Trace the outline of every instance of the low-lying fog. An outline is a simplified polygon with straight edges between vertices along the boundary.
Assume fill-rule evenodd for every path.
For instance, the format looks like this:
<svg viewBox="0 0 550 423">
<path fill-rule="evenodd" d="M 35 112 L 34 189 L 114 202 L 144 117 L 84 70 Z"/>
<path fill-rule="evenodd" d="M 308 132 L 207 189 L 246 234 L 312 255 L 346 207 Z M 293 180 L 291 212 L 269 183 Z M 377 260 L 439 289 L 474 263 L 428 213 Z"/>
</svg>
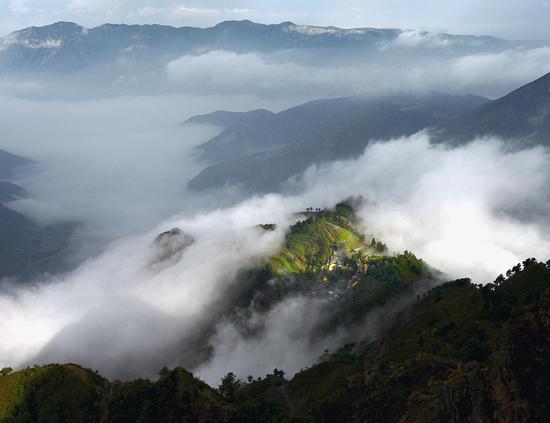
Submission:
<svg viewBox="0 0 550 423">
<path fill-rule="evenodd" d="M 278 248 L 295 212 L 309 206 L 326 207 L 355 194 L 368 199 L 360 212 L 369 233 L 381 237 L 393 251 L 411 250 L 452 278 L 467 276 L 486 283 L 525 257 L 548 258 L 550 253 L 547 230 L 548 197 L 545 193 L 549 180 L 548 152 L 541 148 L 510 153 L 499 140 L 482 140 L 454 150 L 431 146 L 427 134 L 371 145 L 358 159 L 313 168 L 288 184 L 288 193 L 238 200 L 236 196 L 188 195 L 184 182 L 199 168 L 190 155 L 191 147 L 210 134 L 174 126 L 181 120 L 170 104 L 170 112 L 161 113 L 136 98 L 130 110 L 120 108 L 132 102 L 119 100 L 93 104 L 75 104 L 73 112 L 58 105 L 32 104 L 32 114 L 44 107 L 44 121 L 27 129 L 30 136 L 39 138 L 35 147 L 13 144 L 17 151 L 42 161 L 45 169 L 20 181 L 31 190 L 36 199 L 16 205 L 39 219 L 82 219 L 99 234 L 118 238 L 98 256 L 71 273 L 31 287 L 6 286 L 0 300 L 3 317 L 0 323 L 0 365 L 22 366 L 30 363 L 79 362 L 112 377 L 153 376 L 163 366 L 184 365 L 214 385 L 230 369 L 242 377 L 262 375 L 278 366 L 291 374 L 315 361 L 325 348 L 334 348 L 346 337 L 340 333 L 326 339 L 309 340 L 308 334 L 323 316 L 322 302 L 300 298 L 290 298 L 265 315 L 252 315 L 248 324 L 262 328 L 257 338 L 244 338 L 229 321 L 211 322 L 217 311 L 228 308 L 241 288 L 237 271 L 258 262 Z M 159 264 L 152 243 L 157 234 L 177 226 L 197 241 L 168 263 Z M 213 346 L 211 360 L 205 363 L 196 359 L 200 347 Z M 279 225 L 276 232 L 260 232 L 254 225 L 275 222 Z M 83 115 L 89 116 L 89 133 L 78 127 Z M 67 126 L 50 123 L 53 118 L 69 121 Z M 14 135 L 20 127 L 14 118 L 10 133 Z M 211 334 L 200 332 L 207 327 L 216 328 Z M 23 117 L 21 102 L 18 117 Z M 112 122 L 109 128 L 97 127 Z"/>
<path fill-rule="evenodd" d="M 309 342 L 308 333 L 322 317 L 322 303 L 304 298 L 290 298 L 265 315 L 250 317 L 249 325 L 263 328 L 255 339 L 245 339 L 228 321 L 212 322 L 216 312 L 229 308 L 240 288 L 238 271 L 261 261 L 279 247 L 295 211 L 310 207 L 329 207 L 352 195 L 367 199 L 359 212 L 370 235 L 382 238 L 394 252 L 410 250 L 452 278 L 468 276 L 484 284 L 525 258 L 550 259 L 548 224 L 550 168 L 549 152 L 541 147 L 523 151 L 509 151 L 501 140 L 480 140 L 454 150 L 430 145 L 427 133 L 385 143 L 372 143 L 358 159 L 309 168 L 305 174 L 288 182 L 284 193 L 248 198 L 236 189 L 191 194 L 185 185 L 202 167 L 193 157 L 193 147 L 211 138 L 218 129 L 178 125 L 191 115 L 218 110 L 283 109 L 296 103 L 295 96 L 272 95 L 273 91 L 308 86 L 302 96 L 311 98 L 334 78 L 345 93 L 355 92 L 366 80 L 351 77 L 351 90 L 340 84 L 348 76 L 320 69 L 312 75 L 302 69 L 287 82 L 288 67 L 280 68 L 252 54 L 237 58 L 214 53 L 201 59 L 184 58 L 168 67 L 174 83 L 195 94 L 132 96 L 83 101 L 39 101 L 7 96 L 0 97 L 1 148 L 37 161 L 34 171 L 15 180 L 31 193 L 31 198 L 9 205 L 43 224 L 64 221 L 82 222 L 75 243 L 75 254 L 86 261 L 74 272 L 23 286 L 6 283 L 0 293 L 0 367 L 52 362 L 77 362 L 98 370 L 108 377 L 153 377 L 162 366 L 184 365 L 214 385 L 229 370 L 242 377 L 262 375 L 278 366 L 291 374 L 315 361 L 325 348 L 335 348 L 345 335 Z M 461 80 L 460 91 L 483 85 L 487 89 L 473 94 L 495 93 L 538 72 L 548 54 L 547 48 L 530 52 L 511 52 L 452 63 L 451 79 L 435 79 L 437 89 Z M 158 264 L 152 242 L 158 234 L 177 226 L 197 241 L 166 264 Z M 429 67 L 404 75 L 402 71 L 391 74 L 402 83 L 391 86 L 398 90 L 429 79 L 435 68 Z M 478 69 L 493 69 L 514 62 L 514 74 L 480 82 Z M 194 352 L 202 346 L 214 348 L 209 362 L 200 362 Z M 514 58 L 531 53 L 535 67 L 520 66 Z M 260 223 L 278 223 L 278 230 L 267 233 L 254 229 Z M 236 67 L 222 74 L 214 70 L 228 61 Z M 374 68 L 367 78 L 375 80 L 381 76 Z M 213 328 L 210 334 L 200 332 L 205 327 Z M 221 92 L 225 95 L 208 95 L 204 92 Z"/>
<path fill-rule="evenodd" d="M 1 147 L 11 152 L 39 162 L 28 175 L 22 175 L 14 181 L 29 190 L 31 198 L 14 202 L 10 206 L 44 224 L 56 223 L 62 221 L 76 221 L 86 225 L 79 230 L 79 244 L 85 243 L 87 254 L 115 239 L 148 229 L 172 214 L 204 207 L 225 205 L 239 197 L 232 192 L 220 192 L 213 196 L 187 192 L 186 183 L 201 170 L 201 164 L 193 161 L 193 147 L 208 140 L 218 132 L 219 128 L 184 126 L 179 125 L 192 115 L 218 109 L 247 110 L 266 106 L 280 108 L 288 104 L 280 102 L 266 102 L 250 96 L 218 96 L 161 95 L 157 96 L 123 97 L 101 100 L 74 102 L 25 100 L 12 97 L 0 97 L 0 121 L 3 129 Z"/>
</svg>

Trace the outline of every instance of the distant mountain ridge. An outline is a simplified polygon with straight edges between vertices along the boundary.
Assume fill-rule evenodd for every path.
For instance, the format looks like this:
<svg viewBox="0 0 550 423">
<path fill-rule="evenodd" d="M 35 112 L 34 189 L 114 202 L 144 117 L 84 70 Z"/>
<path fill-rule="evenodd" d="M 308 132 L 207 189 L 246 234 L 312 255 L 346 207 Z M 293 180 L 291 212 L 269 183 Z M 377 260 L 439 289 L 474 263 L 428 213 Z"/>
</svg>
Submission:
<svg viewBox="0 0 550 423">
<path fill-rule="evenodd" d="M 207 124 L 221 127 L 226 129 L 235 124 L 246 119 L 248 121 L 255 116 L 274 116 L 273 112 L 263 109 L 252 110 L 254 111 L 244 112 L 216 111 L 211 113 L 200 115 L 196 115 L 186 120 L 183 124 Z"/>
<path fill-rule="evenodd" d="M 540 78 L 498 99 L 485 104 L 474 110 L 465 114 L 449 123 L 438 136 L 438 140 L 456 143 L 463 143 L 478 137 L 494 136 L 506 139 L 514 139 L 523 146 L 538 144 L 550 146 L 550 72 Z"/>
<path fill-rule="evenodd" d="M 226 184 L 236 184 L 253 191 L 263 192 L 277 190 L 289 177 L 300 174 L 313 164 L 354 157 L 360 154 L 371 140 L 381 140 L 410 135 L 426 128 L 445 125 L 454 118 L 487 102 L 485 98 L 474 96 L 459 96 L 434 92 L 423 95 L 393 95 L 378 97 L 349 97 L 313 101 L 272 115 L 265 115 L 263 119 L 257 119 L 255 115 L 242 114 L 240 119 L 211 140 L 197 148 L 199 155 L 210 164 L 188 184 L 195 190 L 220 187 Z M 203 122 L 207 122 L 207 117 L 201 117 Z"/>
<path fill-rule="evenodd" d="M 256 192 L 277 191 L 288 178 L 301 174 L 309 165 L 359 156 L 371 140 L 383 140 L 410 135 L 423 129 L 430 129 L 433 142 L 457 145 L 469 142 L 477 138 L 494 136 L 504 140 L 516 148 L 522 148 L 538 145 L 550 146 L 550 73 L 494 101 L 474 96 L 455 96 L 438 93 L 423 95 L 398 95 L 374 98 L 354 97 L 313 101 L 267 117 L 264 121 L 253 120 L 248 114 L 240 114 L 237 122 L 227 126 L 220 134 L 198 148 L 200 157 L 207 161 L 208 166 L 189 183 L 190 187 L 197 190 L 216 188 L 234 184 Z M 214 124 L 209 115 L 204 115 L 201 122 Z"/>
<path fill-rule="evenodd" d="M 289 22 L 267 25 L 246 21 L 227 21 L 209 28 L 182 27 L 178 28 L 160 25 L 141 25 L 107 24 L 92 28 L 86 28 L 71 22 L 60 22 L 45 26 L 26 28 L 12 33 L 0 39 L 0 72 L 11 75 L 17 72 L 38 73 L 72 73 L 98 66 L 110 66 L 116 69 L 138 63 L 145 67 L 149 67 L 167 63 L 185 54 L 200 54 L 208 51 L 223 50 L 240 53 L 259 52 L 270 52 L 292 49 L 329 49 L 350 52 L 350 47 L 355 54 L 377 51 L 391 45 L 399 47 L 409 34 L 425 37 L 431 49 L 451 45 L 456 49 L 466 52 L 476 52 L 499 51 L 520 46 L 531 47 L 546 44 L 538 41 L 510 41 L 488 36 L 478 36 L 439 34 L 429 34 L 425 32 L 395 29 L 362 28 L 344 29 L 340 28 L 299 25 Z"/>
</svg>

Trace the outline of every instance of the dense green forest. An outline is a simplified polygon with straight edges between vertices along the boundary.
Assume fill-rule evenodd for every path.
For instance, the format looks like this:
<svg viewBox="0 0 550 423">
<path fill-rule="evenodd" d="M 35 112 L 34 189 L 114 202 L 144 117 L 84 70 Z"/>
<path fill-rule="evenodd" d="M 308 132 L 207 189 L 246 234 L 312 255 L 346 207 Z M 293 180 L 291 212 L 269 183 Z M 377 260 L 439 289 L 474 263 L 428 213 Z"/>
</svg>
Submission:
<svg viewBox="0 0 550 423">
<path fill-rule="evenodd" d="M 74 364 L 55 364 L 31 367 L 18 371 L 6 367 L 0 373 L 0 422 L 396 422 L 452 421 L 457 422 L 550 422 L 550 264 L 528 259 L 496 278 L 495 282 L 482 286 L 465 279 L 439 284 L 434 270 L 410 252 L 389 255 L 383 242 L 370 237 L 366 239 L 351 208 L 342 203 L 333 210 L 308 211 L 289 232 L 284 245 L 256 274 L 264 307 L 268 308 L 294 289 L 310 295 L 327 295 L 336 311 L 330 324 L 355 328 L 356 339 L 336 351 L 320 351 L 320 361 L 294 375 L 286 375 L 284 369 L 275 369 L 269 374 L 240 380 L 229 370 L 218 386 L 211 387 L 184 369 L 160 369 L 158 380 L 110 381 L 93 371 Z M 389 317 L 379 339 L 366 341 L 361 332 L 368 313 L 383 305 Z M 262 230 L 275 230 L 275 225 L 264 225 Z"/>
<path fill-rule="evenodd" d="M 260 379 L 239 381 L 229 373 L 217 389 L 208 386 L 183 369 L 161 370 L 158 381 L 110 382 L 90 370 L 71 364 L 32 367 L 18 372 L 4 369 L 0 378 L 0 420 L 7 422 L 214 422 L 234 422 L 433 421 L 511 421 L 549 421 L 550 373 L 550 265 L 530 259 L 515 267 L 508 277 L 499 277 L 493 284 L 478 286 L 465 279 L 447 283 L 432 289 L 414 303 L 382 339 L 367 345 L 347 345 L 334 354 L 327 354 L 322 362 L 304 370 L 288 380 L 280 369 Z"/>
</svg>

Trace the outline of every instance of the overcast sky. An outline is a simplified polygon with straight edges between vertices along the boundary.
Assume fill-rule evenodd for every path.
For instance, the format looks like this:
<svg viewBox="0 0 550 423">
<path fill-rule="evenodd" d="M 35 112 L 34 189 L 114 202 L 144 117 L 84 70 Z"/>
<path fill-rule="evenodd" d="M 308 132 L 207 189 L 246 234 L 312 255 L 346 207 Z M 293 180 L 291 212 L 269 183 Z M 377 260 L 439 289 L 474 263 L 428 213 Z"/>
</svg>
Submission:
<svg viewBox="0 0 550 423">
<path fill-rule="evenodd" d="M 443 31 L 454 33 L 487 34 L 516 39 L 534 38 L 550 39 L 550 0 L 417 0 L 413 1 L 407 0 L 164 0 L 0 0 L 0 32 L 6 33 L 16 29 L 32 25 L 42 25 L 61 20 L 73 21 L 89 27 L 107 22 L 120 23 L 158 23 L 174 25 L 211 26 L 220 21 L 231 19 L 249 19 L 264 23 L 276 23 L 289 20 L 302 24 L 333 25 L 343 27 L 394 27 Z"/>
</svg>

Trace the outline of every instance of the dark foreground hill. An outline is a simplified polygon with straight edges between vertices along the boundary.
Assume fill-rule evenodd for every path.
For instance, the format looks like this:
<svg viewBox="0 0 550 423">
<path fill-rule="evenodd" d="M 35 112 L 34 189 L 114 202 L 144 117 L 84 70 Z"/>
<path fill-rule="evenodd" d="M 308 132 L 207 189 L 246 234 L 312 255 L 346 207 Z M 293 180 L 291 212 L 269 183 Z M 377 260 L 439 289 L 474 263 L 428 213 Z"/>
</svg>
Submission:
<svg viewBox="0 0 550 423">
<path fill-rule="evenodd" d="M 444 284 L 418 297 L 413 305 L 403 309 L 397 320 L 383 337 L 367 345 L 359 343 L 351 344 L 332 354 L 325 354 L 319 363 L 298 373 L 288 381 L 281 369 L 256 380 L 238 381 L 229 373 L 217 390 L 208 386 L 183 369 L 161 370 L 159 381 L 139 380 L 130 382 L 108 381 L 92 371 L 73 364 L 40 366 L 15 372 L 6 367 L 0 377 L 0 421 L 9 422 L 353 422 L 415 422 L 438 421 L 467 422 L 543 422 L 550 420 L 550 265 L 529 259 L 498 278 L 492 285 L 478 286 L 465 279 Z"/>
</svg>

